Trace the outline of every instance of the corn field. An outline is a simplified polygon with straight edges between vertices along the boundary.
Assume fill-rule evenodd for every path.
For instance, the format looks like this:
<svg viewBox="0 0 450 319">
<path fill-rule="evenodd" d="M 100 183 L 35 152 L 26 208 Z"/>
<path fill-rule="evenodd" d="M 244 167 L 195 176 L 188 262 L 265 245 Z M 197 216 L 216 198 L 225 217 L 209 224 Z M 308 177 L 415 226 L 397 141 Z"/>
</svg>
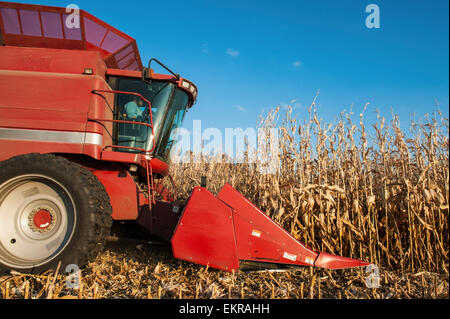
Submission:
<svg viewBox="0 0 450 319">
<path fill-rule="evenodd" d="M 213 161 L 172 165 L 173 178 L 178 182 L 176 194 L 182 199 L 188 198 L 192 188 L 199 185 L 201 176 L 207 176 L 208 188 L 216 194 L 225 183 L 229 183 L 301 241 L 314 249 L 369 261 L 387 269 L 397 269 L 410 272 L 448 270 L 449 233 L 448 224 L 449 202 L 449 121 L 438 111 L 433 118 L 425 117 L 426 122 L 422 124 L 411 123 L 409 135 L 401 129 L 399 118 L 395 115 L 390 122 L 378 115 L 378 122 L 371 125 L 373 135 L 369 134 L 364 119 L 365 106 L 361 114 L 359 123 L 353 123 L 350 113 L 342 113 L 337 123 L 325 123 L 319 119 L 314 101 L 308 109 L 307 118 L 301 122 L 292 116 L 292 108 L 281 114 L 279 107 L 260 120 L 260 127 L 264 129 L 279 128 L 279 146 L 280 170 L 278 174 L 257 174 L 254 163 L 220 163 Z"/>
<path fill-rule="evenodd" d="M 299 270 L 227 273 L 173 259 L 169 247 L 109 243 L 105 251 L 79 273 L 80 287 L 73 289 L 68 287 L 66 274 L 60 268 L 37 275 L 14 273 L 0 275 L 0 297 L 5 298 L 148 298 L 152 299 L 177 298 L 337 298 L 448 298 L 449 200 L 449 121 L 439 112 L 425 118 L 425 123 L 411 123 L 409 131 L 401 130 L 399 118 L 395 114 L 389 122 L 377 115 L 377 122 L 366 126 L 363 107 L 359 123 L 354 123 L 351 113 L 341 113 L 337 123 L 327 123 L 319 119 L 314 101 L 301 121 L 294 117 L 290 107 L 285 113 L 276 108 L 260 119 L 259 126 L 264 129 L 278 128 L 280 168 L 278 174 L 260 174 L 254 167 L 259 163 L 228 163 L 209 161 L 171 165 L 171 172 L 176 184 L 176 200 L 182 202 L 190 195 L 192 188 L 200 185 L 201 176 L 206 176 L 209 189 L 216 194 L 225 183 L 230 184 L 301 241 L 313 249 L 372 262 L 380 267 L 380 287 L 371 289 L 366 286 L 367 274 L 364 269 L 328 270 L 305 267 Z"/>
</svg>

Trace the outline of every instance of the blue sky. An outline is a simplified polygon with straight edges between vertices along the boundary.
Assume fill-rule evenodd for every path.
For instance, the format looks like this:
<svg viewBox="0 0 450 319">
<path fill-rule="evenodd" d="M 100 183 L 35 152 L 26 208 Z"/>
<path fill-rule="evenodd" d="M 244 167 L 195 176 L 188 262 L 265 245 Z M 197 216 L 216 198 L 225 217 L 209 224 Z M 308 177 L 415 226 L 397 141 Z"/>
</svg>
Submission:
<svg viewBox="0 0 450 319">
<path fill-rule="evenodd" d="M 222 1 L 210 0 L 134 1 L 47 1 L 41 0 L 39 4 L 62 6 L 75 3 L 81 8 L 123 31 L 136 39 L 144 64 L 152 57 L 156 57 L 185 77 L 196 83 L 199 89 L 198 102 L 185 118 L 185 127 L 190 128 L 194 119 L 201 119 L 203 128 L 210 127 L 255 127 L 258 116 L 265 110 L 292 102 L 299 119 L 306 117 L 305 110 L 320 88 L 318 100 L 319 114 L 326 121 L 333 121 L 342 110 L 353 109 L 357 115 L 366 103 L 370 103 L 366 111 L 369 121 L 375 121 L 375 109 L 379 109 L 382 115 L 390 118 L 391 108 L 400 115 L 403 125 L 407 126 L 411 114 L 415 114 L 417 119 L 436 108 L 436 100 L 442 110 L 448 117 L 449 55 L 449 2 L 445 0 L 404 0 L 276 1 Z M 366 6 L 373 3 L 380 7 L 380 29 L 369 29 L 365 27 Z"/>
</svg>

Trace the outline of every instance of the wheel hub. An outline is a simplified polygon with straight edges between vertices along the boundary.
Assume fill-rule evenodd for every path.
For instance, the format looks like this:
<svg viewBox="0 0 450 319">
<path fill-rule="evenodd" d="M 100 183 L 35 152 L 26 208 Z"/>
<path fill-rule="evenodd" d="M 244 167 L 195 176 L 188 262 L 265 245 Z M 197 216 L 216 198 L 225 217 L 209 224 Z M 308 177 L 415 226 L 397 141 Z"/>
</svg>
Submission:
<svg viewBox="0 0 450 319">
<path fill-rule="evenodd" d="M 32 210 L 28 217 L 28 225 L 33 232 L 45 233 L 53 229 L 56 223 L 56 215 L 55 211 L 51 208 L 46 206 L 39 206 Z"/>
<path fill-rule="evenodd" d="M 76 209 L 73 199 L 67 190 L 61 183 L 49 176 L 34 173 L 19 175 L 0 183 L 0 264 L 11 268 L 26 269 L 40 266 L 53 259 L 64 250 L 73 234 L 76 223 Z"/>
</svg>

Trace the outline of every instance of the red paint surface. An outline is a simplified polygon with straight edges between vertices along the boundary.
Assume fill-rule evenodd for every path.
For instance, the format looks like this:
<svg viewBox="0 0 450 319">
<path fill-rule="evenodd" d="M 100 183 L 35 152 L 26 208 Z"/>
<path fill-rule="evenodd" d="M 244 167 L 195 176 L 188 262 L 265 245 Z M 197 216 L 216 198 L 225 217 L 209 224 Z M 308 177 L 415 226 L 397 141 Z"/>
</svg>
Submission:
<svg viewBox="0 0 450 319">
<path fill-rule="evenodd" d="M 14 156 L 23 154 L 32 153 L 73 153 L 78 154 L 82 152 L 83 146 L 82 144 L 55 143 L 45 142 L 34 142 L 18 140 L 0 140 L 0 161 L 8 159 Z"/>
<path fill-rule="evenodd" d="M 126 176 L 122 177 L 119 176 L 119 171 L 110 171 L 94 170 L 92 172 L 100 181 L 104 186 L 110 198 L 110 202 L 113 210 L 112 214 L 113 220 L 135 220 L 138 215 L 138 204 L 139 200 L 137 187 L 131 176 L 128 172 L 120 172 Z"/>
<path fill-rule="evenodd" d="M 318 258 L 315 263 L 315 266 L 330 269 L 339 269 L 355 267 L 363 266 L 367 266 L 371 264 L 370 262 L 367 262 L 349 258 L 345 257 L 337 256 L 327 253 L 321 252 Z"/>
<path fill-rule="evenodd" d="M 175 258 L 181 259 L 231 272 L 239 267 L 239 260 L 303 266 L 315 266 L 332 269 L 355 267 L 368 265 L 369 263 L 353 259 L 313 251 L 298 241 L 289 233 L 267 216 L 227 183 L 216 197 L 204 188 L 195 188 L 188 202 L 172 239 L 172 247 Z"/>
<path fill-rule="evenodd" d="M 226 184 L 216 197 L 234 209 L 234 215 L 236 239 L 239 255 L 239 259 L 246 260 L 278 263 L 308 266 L 312 265 L 305 260 L 314 261 L 317 257 L 317 253 L 307 248 L 290 234 L 261 211 L 230 185 Z M 296 256 L 294 261 L 283 256 Z"/>
<path fill-rule="evenodd" d="M 231 209 L 221 201 L 216 199 L 214 195 L 205 188 L 197 187 L 193 191 L 173 236 L 171 241 L 174 257 L 180 259 L 228 271 L 237 270 L 239 266 L 236 243 L 234 237 L 234 230 Z"/>
</svg>

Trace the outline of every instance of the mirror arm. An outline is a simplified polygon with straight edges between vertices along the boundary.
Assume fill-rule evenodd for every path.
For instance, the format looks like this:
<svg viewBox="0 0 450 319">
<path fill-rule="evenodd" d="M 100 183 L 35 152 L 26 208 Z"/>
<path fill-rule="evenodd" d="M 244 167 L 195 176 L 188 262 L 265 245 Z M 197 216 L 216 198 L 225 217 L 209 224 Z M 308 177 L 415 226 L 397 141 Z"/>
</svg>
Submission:
<svg viewBox="0 0 450 319">
<path fill-rule="evenodd" d="M 150 67 L 152 61 L 155 61 L 157 63 L 173 75 L 174 75 L 177 81 L 180 79 L 180 75 L 175 73 L 162 63 L 158 60 L 154 58 L 150 59 L 148 66 L 148 69 L 152 69 Z"/>
</svg>

